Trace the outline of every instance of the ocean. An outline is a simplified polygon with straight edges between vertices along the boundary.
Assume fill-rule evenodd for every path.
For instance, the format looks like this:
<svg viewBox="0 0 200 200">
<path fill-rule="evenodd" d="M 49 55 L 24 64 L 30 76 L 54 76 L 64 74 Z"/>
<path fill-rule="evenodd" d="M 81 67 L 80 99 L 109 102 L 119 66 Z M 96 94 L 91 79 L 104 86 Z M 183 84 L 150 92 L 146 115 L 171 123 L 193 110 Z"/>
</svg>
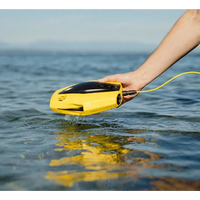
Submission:
<svg viewBox="0 0 200 200">
<path fill-rule="evenodd" d="M 187 191 L 200 190 L 200 74 L 190 74 L 179 77 L 157 91 L 146 93 L 142 93 L 129 102 L 117 108 L 85 117 L 69 116 L 53 112 L 49 106 L 51 96 L 56 90 L 73 84 L 101 78 L 107 75 L 132 71 L 138 68 L 148 57 L 148 53 L 113 54 L 93 53 L 85 53 L 43 52 L 0 52 L 0 182 L 0 191 L 7 191 L 146 191 Z M 152 89 L 162 84 L 177 74 L 188 71 L 200 71 L 200 53 L 190 53 L 179 61 L 162 75 L 143 89 Z"/>
</svg>

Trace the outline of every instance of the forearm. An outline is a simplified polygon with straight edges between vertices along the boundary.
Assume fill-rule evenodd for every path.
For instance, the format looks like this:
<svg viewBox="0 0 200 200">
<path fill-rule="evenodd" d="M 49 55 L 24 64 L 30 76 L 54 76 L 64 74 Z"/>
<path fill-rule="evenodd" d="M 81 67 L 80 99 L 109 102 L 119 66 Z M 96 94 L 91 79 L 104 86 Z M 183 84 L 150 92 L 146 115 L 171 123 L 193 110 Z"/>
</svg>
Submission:
<svg viewBox="0 0 200 200">
<path fill-rule="evenodd" d="M 163 40 L 155 51 L 149 57 L 142 66 L 138 68 L 135 72 L 141 79 L 141 89 L 146 85 L 152 81 L 170 67 L 181 58 L 197 46 L 200 42 L 200 10 L 188 10 L 181 16 Z"/>
</svg>

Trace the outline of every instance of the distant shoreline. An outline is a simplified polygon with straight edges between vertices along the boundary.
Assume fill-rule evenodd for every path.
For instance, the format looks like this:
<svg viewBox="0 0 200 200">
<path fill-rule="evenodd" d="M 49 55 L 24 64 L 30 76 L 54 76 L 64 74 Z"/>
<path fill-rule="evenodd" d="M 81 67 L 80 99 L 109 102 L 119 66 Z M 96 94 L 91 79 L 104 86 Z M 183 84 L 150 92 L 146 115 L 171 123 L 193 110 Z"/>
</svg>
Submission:
<svg viewBox="0 0 200 200">
<path fill-rule="evenodd" d="M 68 50 L 49 50 L 43 49 L 45 50 L 37 49 L 0 49 L 0 55 L 7 54 L 15 54 L 23 55 L 21 54 L 38 55 L 46 55 L 44 54 L 50 55 L 48 54 L 55 55 L 132 55 L 143 54 L 150 55 L 153 51 L 115 51 L 97 51 L 99 50 L 93 51 L 81 51 L 76 50 L 72 51 Z M 187 55 L 199 55 L 200 53 L 200 51 L 198 50 L 193 50 Z"/>
</svg>

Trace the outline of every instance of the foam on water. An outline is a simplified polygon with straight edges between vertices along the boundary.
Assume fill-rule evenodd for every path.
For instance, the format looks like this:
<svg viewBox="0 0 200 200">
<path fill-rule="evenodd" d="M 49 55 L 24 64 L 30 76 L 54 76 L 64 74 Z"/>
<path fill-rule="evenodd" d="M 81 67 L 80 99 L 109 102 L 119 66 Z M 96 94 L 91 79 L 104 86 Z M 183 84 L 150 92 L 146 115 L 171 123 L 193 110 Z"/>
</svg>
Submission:
<svg viewBox="0 0 200 200">
<path fill-rule="evenodd" d="M 80 123 L 81 118 L 82 117 L 70 115 L 64 115 L 64 120 L 78 123 L 79 121 Z"/>
</svg>

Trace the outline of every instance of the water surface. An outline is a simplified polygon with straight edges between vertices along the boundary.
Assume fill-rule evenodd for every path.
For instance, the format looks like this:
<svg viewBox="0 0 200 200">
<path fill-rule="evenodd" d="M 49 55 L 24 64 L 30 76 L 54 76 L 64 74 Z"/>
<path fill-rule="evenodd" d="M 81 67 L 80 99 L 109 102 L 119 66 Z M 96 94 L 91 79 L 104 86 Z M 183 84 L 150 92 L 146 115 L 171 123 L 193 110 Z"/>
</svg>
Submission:
<svg viewBox="0 0 200 200">
<path fill-rule="evenodd" d="M 0 146 L 0 190 L 89 190 L 110 190 L 114 191 L 127 190 L 135 191 L 152 190 L 200 190 L 200 83 L 200 75 L 192 74 L 179 77 L 161 89 L 155 92 L 140 94 L 133 100 L 115 109 L 82 118 L 55 113 L 48 107 L 51 96 L 55 90 L 76 83 L 100 78 L 110 74 L 127 72 L 135 69 L 141 65 L 149 54 L 81 54 L 47 53 L 1 52 L 0 57 Z M 160 85 L 177 74 L 187 71 L 199 71 L 200 55 L 196 54 L 189 54 L 144 89 L 151 89 Z"/>
</svg>

